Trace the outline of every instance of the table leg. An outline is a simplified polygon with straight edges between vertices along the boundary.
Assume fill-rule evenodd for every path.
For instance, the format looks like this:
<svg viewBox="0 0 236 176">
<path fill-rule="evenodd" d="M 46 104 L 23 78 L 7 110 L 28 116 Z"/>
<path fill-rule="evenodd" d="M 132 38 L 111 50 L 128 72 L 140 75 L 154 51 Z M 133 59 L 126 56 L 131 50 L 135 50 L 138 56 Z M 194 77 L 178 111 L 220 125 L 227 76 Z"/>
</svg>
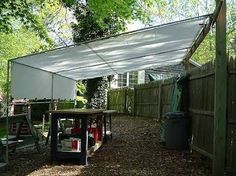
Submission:
<svg viewBox="0 0 236 176">
<path fill-rule="evenodd" d="M 87 157 L 88 141 L 88 134 L 87 127 L 88 123 L 86 118 L 82 118 L 82 125 L 81 123 L 82 127 L 81 125 L 82 130 L 81 143 L 81 157 L 80 161 L 82 165 L 87 165 Z"/>
<path fill-rule="evenodd" d="M 16 124 L 17 126 L 16 139 L 19 139 L 21 130 L 22 127 L 24 122 L 20 122 L 19 124 Z"/>
<path fill-rule="evenodd" d="M 51 134 L 51 161 L 52 161 L 56 160 L 57 148 L 57 135 L 58 123 L 56 115 L 53 114 L 52 117 L 51 122 L 51 126 L 50 130 Z"/>
<path fill-rule="evenodd" d="M 111 135 L 110 133 L 111 137 L 111 141 L 112 139 L 112 127 L 111 114 L 109 114 L 109 119 L 110 131 Z"/>
<path fill-rule="evenodd" d="M 48 132 L 45 143 L 45 145 L 47 145 L 49 141 L 51 128 L 49 126 Z"/>
<path fill-rule="evenodd" d="M 107 136 L 106 123 L 106 115 L 103 116 L 104 120 L 103 118 L 104 124 L 104 143 L 107 143 Z"/>
</svg>

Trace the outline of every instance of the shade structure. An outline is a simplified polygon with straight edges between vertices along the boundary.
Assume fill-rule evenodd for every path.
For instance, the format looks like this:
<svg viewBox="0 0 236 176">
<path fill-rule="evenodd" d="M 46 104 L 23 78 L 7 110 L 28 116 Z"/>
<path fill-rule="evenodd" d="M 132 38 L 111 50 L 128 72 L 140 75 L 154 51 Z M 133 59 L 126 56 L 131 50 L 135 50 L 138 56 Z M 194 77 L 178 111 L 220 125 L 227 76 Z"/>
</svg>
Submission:
<svg viewBox="0 0 236 176">
<path fill-rule="evenodd" d="M 118 35 L 86 42 L 76 45 L 60 48 L 37 54 L 22 57 L 11 61 L 12 65 L 12 95 L 16 97 L 22 97 L 27 98 L 28 94 L 38 97 L 51 98 L 51 97 L 58 98 L 68 97 L 72 98 L 72 92 L 68 92 L 68 89 L 62 87 L 75 88 L 75 81 L 104 76 L 119 74 L 132 71 L 147 69 L 177 64 L 183 61 L 187 53 L 198 37 L 200 33 L 209 22 L 209 15 L 205 16 L 199 17 L 171 23 L 152 27 L 139 30 Z M 38 86 L 41 87 L 36 94 L 31 91 L 36 90 Z M 54 92 L 59 92 L 64 90 L 64 95 Z M 54 78 L 58 78 L 56 82 L 54 82 Z M 27 72 L 31 73 L 28 76 Z M 40 81 L 37 82 L 35 78 Z M 58 88 L 60 91 L 54 89 Z"/>
</svg>

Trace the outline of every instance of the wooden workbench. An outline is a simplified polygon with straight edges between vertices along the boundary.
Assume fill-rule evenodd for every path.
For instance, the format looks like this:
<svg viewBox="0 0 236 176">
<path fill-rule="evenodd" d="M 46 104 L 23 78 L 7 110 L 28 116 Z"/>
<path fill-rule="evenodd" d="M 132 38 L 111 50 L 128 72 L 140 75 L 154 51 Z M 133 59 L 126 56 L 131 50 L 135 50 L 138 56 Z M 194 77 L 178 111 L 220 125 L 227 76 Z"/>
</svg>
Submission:
<svg viewBox="0 0 236 176">
<path fill-rule="evenodd" d="M 88 149 L 88 131 L 87 129 L 89 124 L 89 120 L 98 118 L 102 119 L 103 115 L 103 109 L 67 109 L 63 110 L 56 110 L 48 111 L 48 113 L 51 113 L 51 159 L 52 161 L 66 159 L 78 159 L 82 165 L 87 165 Z M 81 152 L 67 151 L 63 151 L 59 150 L 58 145 L 58 121 L 61 119 L 65 119 L 63 118 L 70 119 L 77 119 L 81 121 Z"/>
</svg>

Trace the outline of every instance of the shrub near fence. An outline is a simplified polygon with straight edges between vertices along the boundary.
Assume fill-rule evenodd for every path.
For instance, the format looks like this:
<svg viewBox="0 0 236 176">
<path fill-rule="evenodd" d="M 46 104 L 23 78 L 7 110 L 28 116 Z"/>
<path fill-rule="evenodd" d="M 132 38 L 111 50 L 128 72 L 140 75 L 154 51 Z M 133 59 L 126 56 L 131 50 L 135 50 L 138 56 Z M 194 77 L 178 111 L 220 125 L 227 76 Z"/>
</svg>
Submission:
<svg viewBox="0 0 236 176">
<path fill-rule="evenodd" d="M 73 109 L 74 107 L 74 101 L 62 101 L 55 103 L 57 104 L 57 108 L 58 110 L 63 109 Z"/>
</svg>

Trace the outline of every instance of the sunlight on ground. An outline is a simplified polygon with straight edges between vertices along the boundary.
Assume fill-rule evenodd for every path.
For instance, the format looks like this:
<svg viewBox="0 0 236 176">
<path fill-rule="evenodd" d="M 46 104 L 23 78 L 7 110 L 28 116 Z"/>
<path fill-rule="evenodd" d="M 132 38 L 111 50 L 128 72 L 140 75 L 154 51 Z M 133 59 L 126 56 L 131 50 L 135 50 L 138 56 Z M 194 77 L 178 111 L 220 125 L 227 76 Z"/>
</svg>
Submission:
<svg viewBox="0 0 236 176">
<path fill-rule="evenodd" d="M 57 165 L 53 166 L 49 165 L 46 165 L 39 168 L 37 170 L 32 172 L 33 173 L 28 174 L 28 176 L 38 176 L 53 175 L 68 176 L 76 176 L 80 175 L 85 167 L 84 166 L 72 165 L 68 166 L 62 165 Z"/>
</svg>

